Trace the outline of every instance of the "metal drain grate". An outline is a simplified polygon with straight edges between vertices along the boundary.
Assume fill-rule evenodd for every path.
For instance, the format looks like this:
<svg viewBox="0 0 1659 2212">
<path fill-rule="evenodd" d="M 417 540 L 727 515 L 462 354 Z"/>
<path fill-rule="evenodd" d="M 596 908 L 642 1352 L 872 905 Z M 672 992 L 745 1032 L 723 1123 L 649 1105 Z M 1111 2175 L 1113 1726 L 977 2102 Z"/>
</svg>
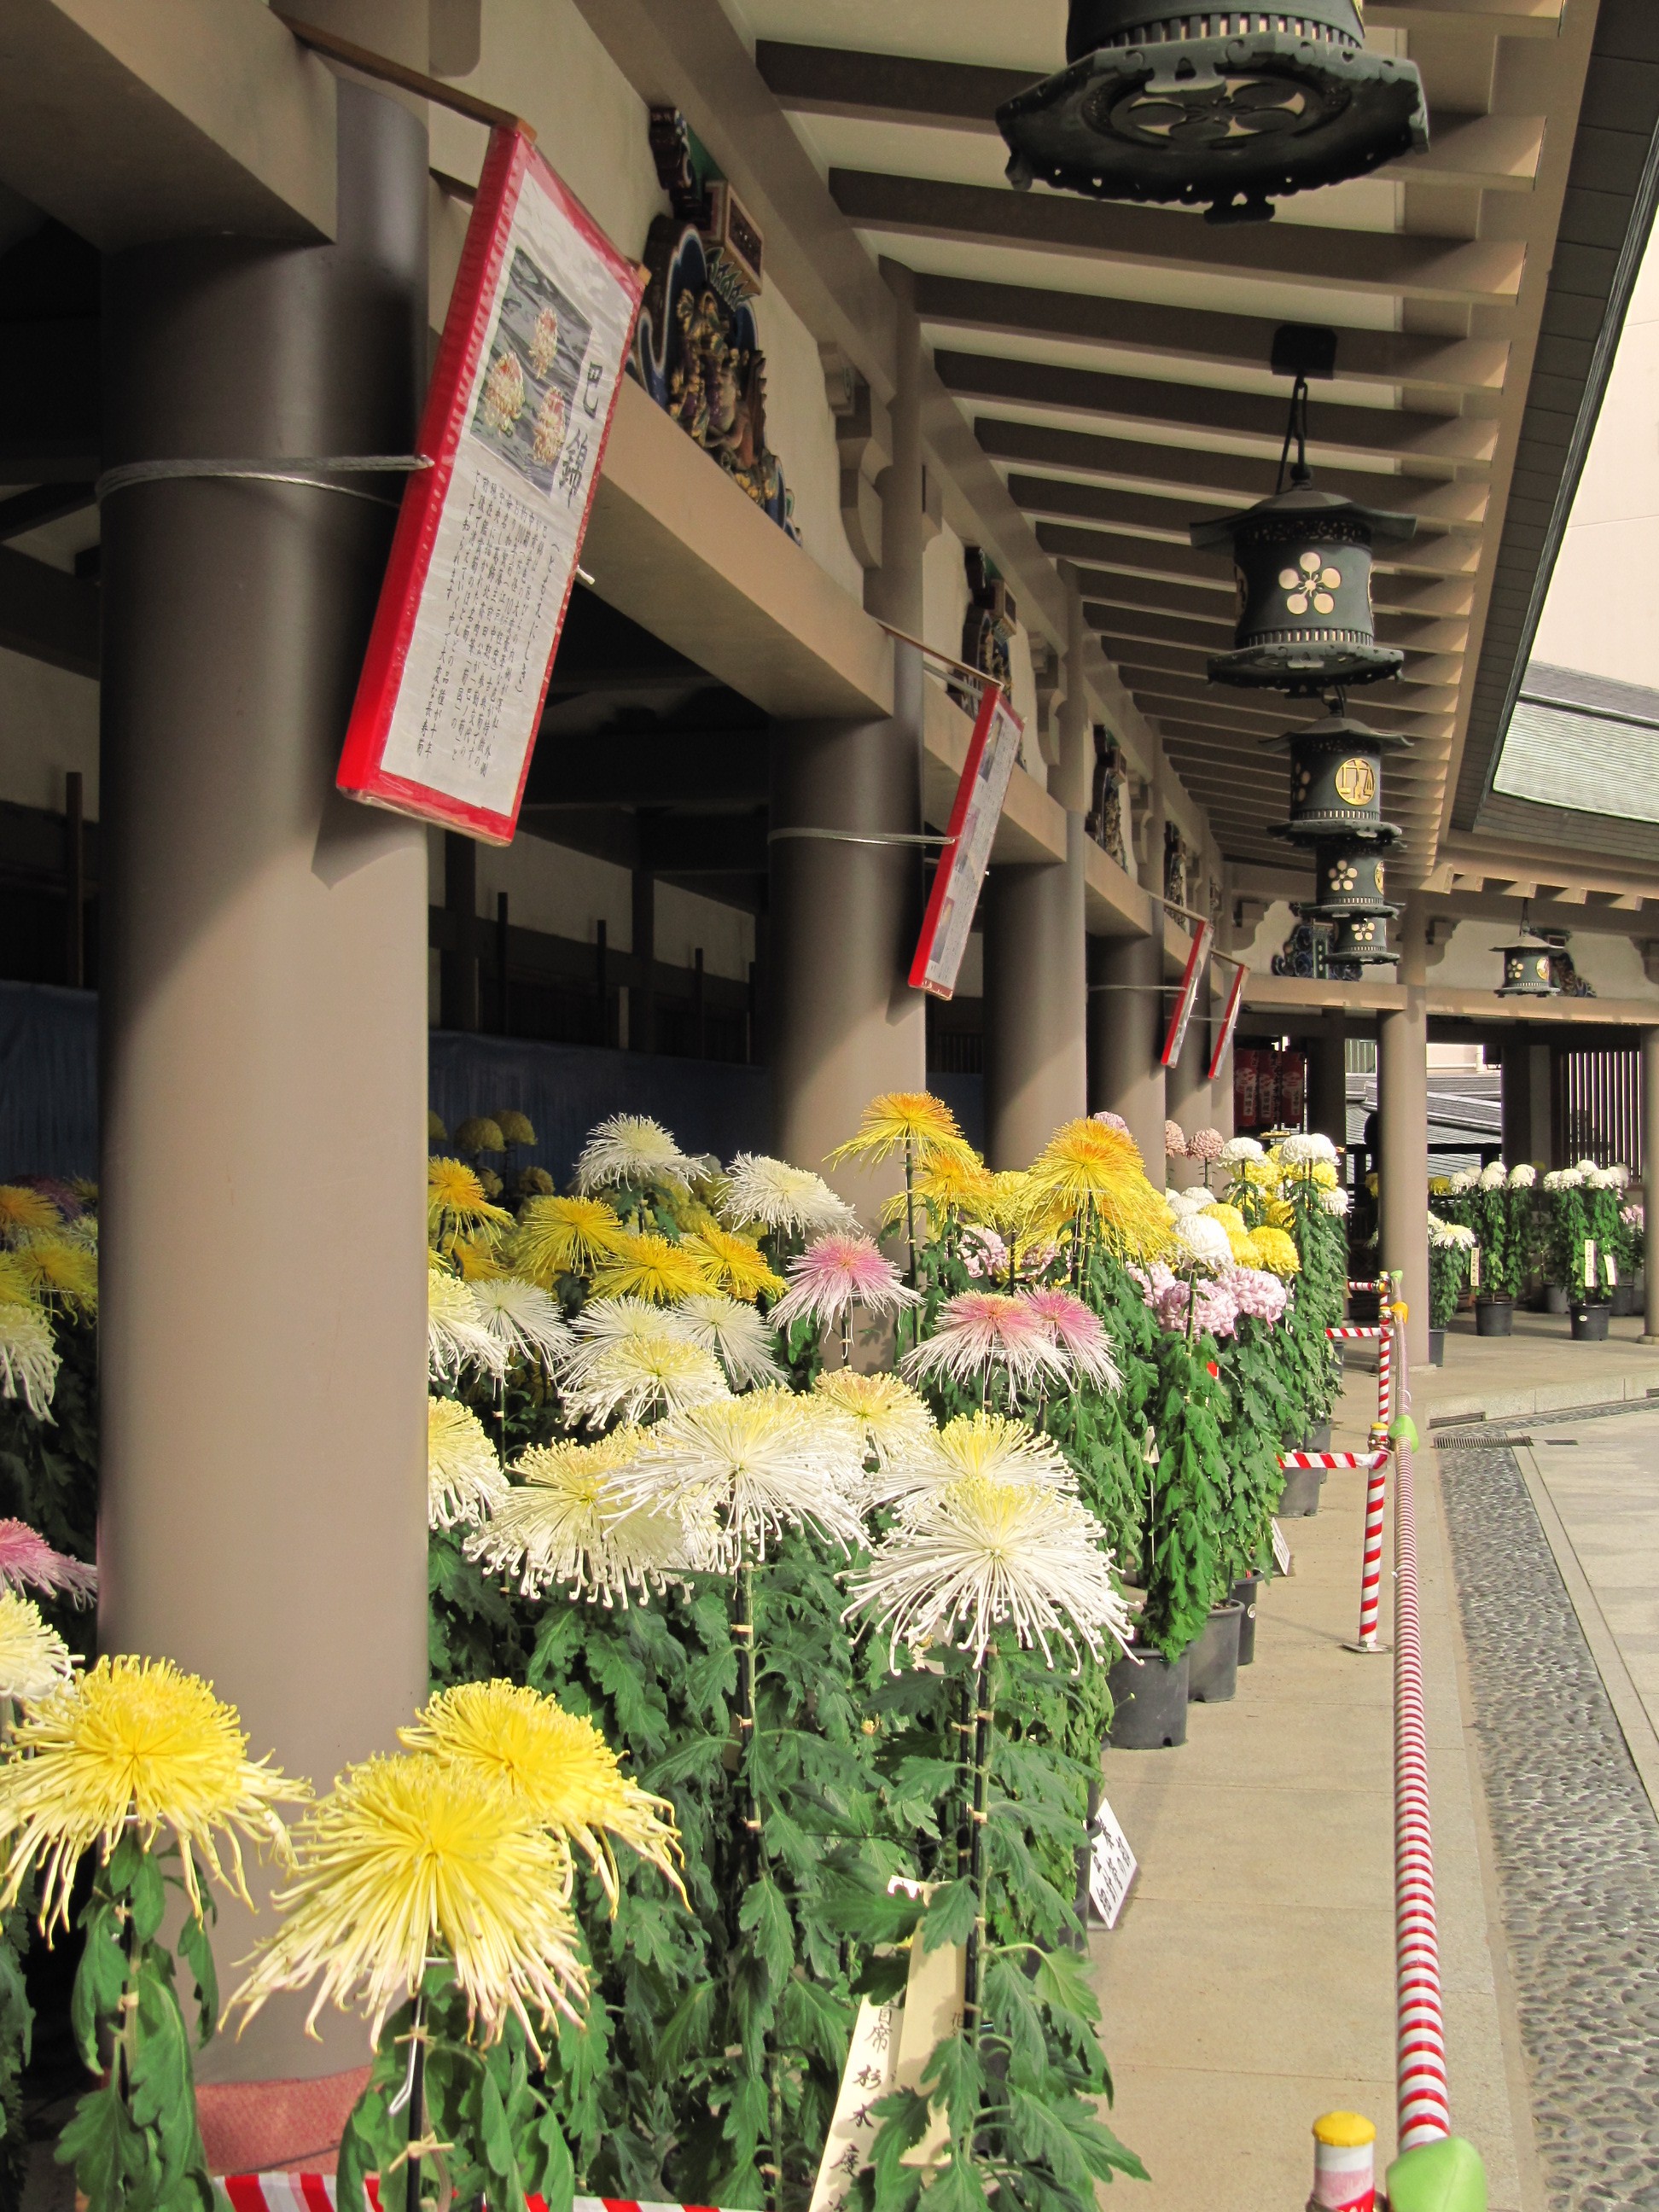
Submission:
<svg viewBox="0 0 1659 2212">
<path fill-rule="evenodd" d="M 1499 1431 L 1482 1426 L 1466 1431 L 1441 1431 L 1431 1437 L 1432 1448 L 1437 1450 L 1494 1450 L 1533 1446 L 1534 1439 L 1529 1433 Z"/>
</svg>

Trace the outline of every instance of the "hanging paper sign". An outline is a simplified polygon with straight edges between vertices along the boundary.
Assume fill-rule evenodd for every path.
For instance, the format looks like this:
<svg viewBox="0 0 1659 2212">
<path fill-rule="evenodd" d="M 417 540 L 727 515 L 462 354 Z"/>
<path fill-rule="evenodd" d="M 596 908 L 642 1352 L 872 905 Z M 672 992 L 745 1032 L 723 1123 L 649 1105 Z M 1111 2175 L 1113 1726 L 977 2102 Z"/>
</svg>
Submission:
<svg viewBox="0 0 1659 2212">
<path fill-rule="evenodd" d="M 1103 1798 L 1091 1825 L 1090 1900 L 1107 1929 L 1114 1928 L 1138 1869 L 1137 1858 L 1109 1803 Z"/>
<path fill-rule="evenodd" d="M 1276 1571 L 1281 1576 L 1288 1576 L 1291 1571 L 1291 1555 L 1287 1540 L 1278 1521 L 1274 1518 L 1271 1523 L 1273 1556 Z"/>
<path fill-rule="evenodd" d="M 1595 1239 L 1587 1239 L 1584 1245 L 1583 1277 L 1584 1286 L 1588 1289 L 1595 1289 L 1596 1279 L 1596 1243 Z"/>
<path fill-rule="evenodd" d="M 1470 1288 L 1479 1291 L 1481 1281 L 1481 1249 L 1477 1245 L 1470 1248 Z"/>
<path fill-rule="evenodd" d="M 1200 921 L 1195 927 L 1176 1003 L 1171 1015 L 1159 1064 L 1167 1068 L 1179 1059 L 1206 961 L 1212 927 L 1207 921 Z"/>
<path fill-rule="evenodd" d="M 417 443 L 432 465 L 408 482 L 339 767 L 337 785 L 350 795 L 502 844 L 512 840 L 544 697 L 643 289 L 643 275 L 614 248 L 523 134 L 496 129 L 487 154 Z"/>
<path fill-rule="evenodd" d="M 1231 1046 L 1240 1012 L 1248 970 L 1241 964 L 1237 969 L 1232 988 L 1228 997 L 1222 1023 L 1208 1070 L 1208 1079 L 1212 1082 L 1218 1079 L 1223 1061 Z"/>
<path fill-rule="evenodd" d="M 879 2125 L 873 2107 L 896 2087 L 899 2045 L 905 2005 L 897 2000 L 878 2006 L 866 1996 L 861 2000 L 811 2202 L 810 2212 L 841 2212 L 860 2175 L 871 2164 L 871 2148 Z"/>
<path fill-rule="evenodd" d="M 909 986 L 948 1001 L 953 994 L 1008 787 L 1023 742 L 1023 726 L 997 683 L 984 682 L 977 714 L 909 975 Z"/>
</svg>

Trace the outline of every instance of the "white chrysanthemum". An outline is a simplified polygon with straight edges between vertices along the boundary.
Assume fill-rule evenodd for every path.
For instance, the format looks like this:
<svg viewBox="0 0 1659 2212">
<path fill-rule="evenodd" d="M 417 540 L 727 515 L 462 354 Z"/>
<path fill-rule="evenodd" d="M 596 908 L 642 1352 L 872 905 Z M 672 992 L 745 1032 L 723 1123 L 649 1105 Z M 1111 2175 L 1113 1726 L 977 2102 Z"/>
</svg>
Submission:
<svg viewBox="0 0 1659 2212">
<path fill-rule="evenodd" d="M 1455 1171 L 1448 1177 L 1448 1194 L 1454 1195 L 1462 1195 L 1476 1188 L 1479 1182 L 1479 1170 L 1467 1169 Z"/>
<path fill-rule="evenodd" d="M 684 1152 L 672 1135 L 650 1116 L 617 1114 L 599 1124 L 590 1133 L 575 1164 L 574 1185 L 583 1194 L 617 1185 L 668 1184 L 686 1190 L 699 1171 L 696 1161 Z"/>
<path fill-rule="evenodd" d="M 46 1623 L 34 1603 L 11 1591 L 0 1591 L 0 1698 L 27 1704 L 44 1699 L 71 1680 L 74 1663 L 65 1642 Z"/>
<path fill-rule="evenodd" d="M 0 1392 L 9 1398 L 21 1397 L 30 1413 L 43 1420 L 50 1414 L 61 1361 L 49 1321 L 37 1305 L 0 1301 Z"/>
<path fill-rule="evenodd" d="M 1487 1164 L 1480 1171 L 1479 1178 L 1479 1188 L 1485 1191 L 1492 1191 L 1504 1188 L 1506 1181 L 1505 1170 L 1500 1162 L 1492 1162 Z"/>
<path fill-rule="evenodd" d="M 561 1380 L 568 1387 L 580 1386 L 594 1361 L 617 1342 L 684 1343 L 690 1340 L 676 1310 L 662 1307 L 635 1296 L 591 1298 L 580 1308 L 568 1325 L 569 1341 L 561 1356 Z"/>
<path fill-rule="evenodd" d="M 1537 1170 L 1532 1164 L 1522 1163 L 1510 1169 L 1508 1178 L 1509 1187 L 1515 1188 L 1532 1188 L 1537 1182 Z"/>
<path fill-rule="evenodd" d="M 490 1376 L 501 1376 L 505 1370 L 507 1354 L 503 1346 L 483 1322 L 472 1288 L 440 1266 L 428 1266 L 428 1368 L 432 1380 L 456 1382 L 465 1367 L 472 1366 Z"/>
<path fill-rule="evenodd" d="M 1583 1187 L 1584 1180 L 1583 1173 L 1577 1167 L 1548 1172 L 1542 1179 L 1546 1191 L 1562 1191 Z"/>
<path fill-rule="evenodd" d="M 561 1441 L 525 1452 L 513 1470 L 518 1484 L 494 1504 L 488 1524 L 466 1540 L 466 1553 L 489 1572 L 515 1576 L 523 1595 L 538 1599 L 553 1584 L 563 1585 L 572 1599 L 589 1595 L 628 1607 L 630 1589 L 641 1596 L 708 1562 L 707 1531 L 690 1531 L 678 1516 L 651 1506 L 622 1509 L 613 1492 L 617 1473 L 634 1464 L 648 1437 L 646 1430 L 629 1426 L 589 1445 Z"/>
<path fill-rule="evenodd" d="M 951 1420 L 884 1468 L 872 1485 L 871 1501 L 877 1508 L 895 1509 L 908 1521 L 927 1511 L 948 1487 L 972 1476 L 1001 1483 L 1024 1483 L 1071 1496 L 1077 1491 L 1077 1473 L 1048 1437 L 1035 1431 L 1023 1419 L 981 1410 Z"/>
<path fill-rule="evenodd" d="M 1218 1158 L 1223 1165 L 1236 1166 L 1248 1160 L 1260 1160 L 1265 1157 L 1264 1148 L 1256 1139 L 1245 1136 L 1238 1136 L 1228 1140 L 1223 1146 Z"/>
<path fill-rule="evenodd" d="M 1621 1163 L 1614 1163 L 1606 1170 L 1613 1188 L 1622 1191 L 1628 1187 L 1631 1178 L 1630 1170 Z"/>
<path fill-rule="evenodd" d="M 1319 1194 L 1320 1203 L 1328 1212 L 1339 1217 L 1347 1216 L 1351 1209 L 1351 1199 L 1349 1192 L 1346 1188 L 1339 1188 L 1323 1190 Z"/>
<path fill-rule="evenodd" d="M 881 1543 L 868 1567 L 854 1577 L 853 1613 L 863 1612 L 887 1632 L 894 1666 L 899 1645 L 955 1644 L 981 1659 L 997 1627 L 1010 1625 L 1024 1645 L 1037 1644 L 1052 1665 L 1051 1638 L 1062 1642 L 1076 1662 L 1079 1640 L 1097 1660 L 1108 1635 L 1127 1650 L 1131 1626 L 1124 1601 L 1113 1587 L 1103 1526 L 1074 1499 L 1037 1485 L 972 1475 L 947 1486 L 916 1521 L 902 1523 Z"/>
<path fill-rule="evenodd" d="M 1476 1242 L 1474 1231 L 1464 1224 L 1449 1224 L 1431 1214 L 1429 1218 L 1429 1242 L 1433 1248 L 1443 1249 L 1466 1249 L 1473 1248 Z"/>
<path fill-rule="evenodd" d="M 1179 1218 L 1176 1224 L 1176 1239 L 1191 1258 L 1206 1266 L 1224 1269 L 1233 1263 L 1231 1243 L 1224 1225 L 1207 1214 L 1195 1213 Z"/>
<path fill-rule="evenodd" d="M 475 1413 L 453 1399 L 433 1397 L 428 1400 L 428 1493 L 429 1527 L 444 1530 L 483 1520 L 508 1489 L 495 1450 Z"/>
<path fill-rule="evenodd" d="M 813 1237 L 836 1230 L 857 1230 L 855 1211 L 814 1173 L 768 1156 L 741 1152 L 732 1162 L 720 1203 L 720 1218 L 735 1228 L 756 1223 L 769 1230 Z"/>
<path fill-rule="evenodd" d="M 1168 1188 L 1164 1194 L 1165 1201 L 1177 1219 L 1204 1210 L 1213 1202 L 1212 1194 L 1200 1186 L 1186 1189 Z"/>
<path fill-rule="evenodd" d="M 482 1327 L 496 1340 L 506 1358 L 520 1357 L 533 1364 L 556 1365 L 568 1351 L 572 1340 L 557 1302 L 544 1291 L 514 1275 L 483 1278 L 468 1285 Z"/>
<path fill-rule="evenodd" d="M 641 1333 L 620 1337 L 599 1347 L 584 1366 L 580 1387 L 568 1391 L 567 1408 L 574 1419 L 599 1426 L 613 1420 L 636 1422 L 731 1397 L 717 1358 L 679 1335 L 653 1336 Z"/>
<path fill-rule="evenodd" d="M 1310 1166 L 1319 1163 L 1334 1166 L 1338 1160 L 1337 1147 L 1333 1140 L 1320 1132 L 1293 1133 L 1284 1139 L 1280 1150 L 1280 1158 L 1285 1166 L 1292 1168 Z"/>
<path fill-rule="evenodd" d="M 1598 1164 L 1594 1159 L 1586 1157 L 1581 1158 L 1573 1164 L 1581 1174 L 1588 1176 L 1589 1173 L 1596 1170 Z"/>
<path fill-rule="evenodd" d="M 882 1468 L 926 1448 L 936 1431 L 931 1413 L 921 1397 L 898 1377 L 881 1373 L 865 1374 L 849 1368 L 821 1371 L 814 1379 L 814 1391 L 863 1427 L 867 1453 Z"/>
<path fill-rule="evenodd" d="M 862 1540 L 863 1434 L 860 1427 L 830 1404 L 782 1390 L 768 1389 L 680 1411 L 662 1422 L 633 1467 L 617 1475 L 614 1487 L 619 1509 L 672 1511 L 694 1528 L 713 1517 L 727 1566 L 765 1555 L 767 1546 L 787 1528 L 805 1527 L 848 1549 Z"/>
<path fill-rule="evenodd" d="M 675 1310 L 675 1319 L 686 1340 L 717 1355 L 733 1389 L 784 1382 L 786 1377 L 775 1357 L 775 1340 L 772 1328 L 753 1306 L 715 1291 L 688 1296 Z"/>
<path fill-rule="evenodd" d="M 1611 1170 L 1594 1166 L 1583 1171 L 1584 1186 L 1588 1188 L 1613 1190 L 1620 1188 Z"/>
</svg>

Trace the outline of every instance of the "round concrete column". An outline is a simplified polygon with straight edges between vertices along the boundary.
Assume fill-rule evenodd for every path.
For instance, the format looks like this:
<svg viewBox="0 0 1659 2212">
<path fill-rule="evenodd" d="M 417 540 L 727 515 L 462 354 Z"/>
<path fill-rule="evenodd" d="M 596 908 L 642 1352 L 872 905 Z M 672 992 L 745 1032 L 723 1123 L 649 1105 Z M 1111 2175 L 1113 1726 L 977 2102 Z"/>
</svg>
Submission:
<svg viewBox="0 0 1659 2212">
<path fill-rule="evenodd" d="M 1140 939 L 1090 939 L 1088 948 L 1088 1096 L 1091 1112 L 1110 1110 L 1122 1116 L 1142 1152 L 1148 1175 L 1159 1189 L 1164 1185 L 1165 1073 L 1158 1063 L 1163 1024 L 1162 953 L 1158 938 Z"/>
<path fill-rule="evenodd" d="M 1340 1013 L 1328 1015 L 1321 1032 L 1310 1040 L 1310 1066 L 1309 1128 L 1328 1137 L 1340 1148 L 1346 1148 L 1347 1139 L 1346 1030 Z"/>
<path fill-rule="evenodd" d="M 1656 1201 L 1659 1200 L 1659 1030 L 1647 1029 L 1641 1035 L 1642 1117 L 1644 1154 L 1644 1203 L 1650 1237 L 1656 1218 Z M 1659 1269 L 1650 1242 L 1645 1263 L 1645 1342 L 1659 1342 Z"/>
<path fill-rule="evenodd" d="M 426 1690 L 424 1122 L 427 1078 L 427 855 L 422 828 L 338 796 L 334 773 L 391 535 L 390 511 L 329 490 L 246 481 L 173 480 L 118 492 L 103 507 L 101 1647 L 169 1656 L 239 1705 L 252 1747 L 325 1790 L 342 1765 L 394 1743 Z M 106 258 L 105 466 L 153 459 L 407 453 L 425 374 L 427 136 L 422 120 L 400 103 L 340 82 L 337 241 L 302 250 L 210 238 L 133 250 Z M 329 2014 L 321 2044 L 303 2039 L 300 1999 L 273 2003 L 241 2039 L 217 2039 L 198 2062 L 204 2079 L 316 2075 L 367 2056 L 362 2027 Z M 225 1984 L 270 1919 L 222 1902 L 214 1941 Z"/>
<path fill-rule="evenodd" d="M 1212 1124 L 1212 1092 L 1207 1073 L 1210 1053 L 1209 1024 L 1199 1012 L 1194 1012 L 1179 1058 L 1164 1073 L 1166 1115 L 1178 1122 L 1186 1134 Z M 1202 1165 L 1183 1158 L 1168 1161 L 1169 1182 L 1182 1188 L 1203 1182 Z"/>
<path fill-rule="evenodd" d="M 1068 854 L 1064 866 L 994 867 L 988 875 L 983 898 L 985 1107 L 988 1162 L 994 1170 L 1027 1167 L 1057 1127 L 1086 1111 L 1085 863 L 1083 818 L 1068 813 Z"/>
<path fill-rule="evenodd" d="M 1402 920 L 1401 978 L 1408 995 L 1407 1009 L 1381 1014 L 1378 1025 L 1378 1091 L 1380 1131 L 1379 1194 L 1382 1266 L 1385 1271 L 1401 1270 L 1409 1312 L 1407 1345 L 1410 1361 L 1425 1364 L 1428 1352 L 1429 1275 L 1427 1228 L 1427 1028 L 1423 915 L 1413 902 Z"/>
</svg>

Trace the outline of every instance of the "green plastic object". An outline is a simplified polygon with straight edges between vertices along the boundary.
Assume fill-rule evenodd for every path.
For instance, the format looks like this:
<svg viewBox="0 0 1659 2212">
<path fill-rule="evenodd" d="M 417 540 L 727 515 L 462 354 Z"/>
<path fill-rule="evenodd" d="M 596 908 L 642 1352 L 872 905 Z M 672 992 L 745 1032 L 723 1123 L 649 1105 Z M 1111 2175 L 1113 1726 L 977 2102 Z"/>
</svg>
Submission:
<svg viewBox="0 0 1659 2212">
<path fill-rule="evenodd" d="M 1486 2212 L 1487 2191 L 1483 2164 L 1476 2149 L 1465 2139 L 1451 2136 L 1402 2153 L 1387 2169 L 1386 2192 L 1389 2212 Z"/>
<path fill-rule="evenodd" d="M 1415 1451 L 1420 1448 L 1420 1441 L 1415 1422 L 1408 1413 L 1396 1419 L 1389 1430 L 1389 1441 L 1398 1447 L 1403 1447 Z"/>
</svg>

